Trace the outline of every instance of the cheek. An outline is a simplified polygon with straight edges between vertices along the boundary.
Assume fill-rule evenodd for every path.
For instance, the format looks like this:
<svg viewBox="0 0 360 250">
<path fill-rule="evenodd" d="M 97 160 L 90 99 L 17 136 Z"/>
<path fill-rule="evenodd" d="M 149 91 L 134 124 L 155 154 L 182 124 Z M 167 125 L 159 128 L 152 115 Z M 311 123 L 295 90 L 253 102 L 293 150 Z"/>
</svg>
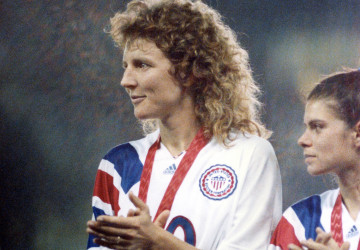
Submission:
<svg viewBox="0 0 360 250">
<path fill-rule="evenodd" d="M 172 83 L 168 83 L 168 85 L 163 88 L 162 88 L 158 90 L 160 95 L 165 99 L 172 102 L 178 100 L 182 97 L 182 91 L 180 87 Z"/>
<path fill-rule="evenodd" d="M 334 145 L 330 144 L 320 144 L 318 148 L 318 151 L 320 159 L 325 160 L 333 158 L 334 153 L 336 153 L 336 151 Z"/>
<path fill-rule="evenodd" d="M 323 145 L 320 152 L 319 157 L 320 160 L 325 167 L 330 168 L 336 167 L 343 161 L 344 153 L 344 148 L 343 148 L 338 144 L 330 143 L 332 144 Z"/>
<path fill-rule="evenodd" d="M 323 136 L 320 136 L 318 137 L 316 145 L 317 145 L 317 150 L 321 152 L 326 154 L 329 153 L 334 153 L 334 151 L 337 151 L 339 147 L 338 148 L 339 143 L 341 143 L 337 137 L 331 134 L 323 134 Z"/>
</svg>

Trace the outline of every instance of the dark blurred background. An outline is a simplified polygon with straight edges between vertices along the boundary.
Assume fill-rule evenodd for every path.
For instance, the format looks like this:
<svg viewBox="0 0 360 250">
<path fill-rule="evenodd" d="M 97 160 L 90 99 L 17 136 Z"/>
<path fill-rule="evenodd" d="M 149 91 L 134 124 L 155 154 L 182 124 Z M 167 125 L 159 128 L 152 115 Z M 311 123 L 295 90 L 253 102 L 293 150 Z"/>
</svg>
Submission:
<svg viewBox="0 0 360 250">
<path fill-rule="evenodd" d="M 122 74 L 120 53 L 104 29 L 108 26 L 109 19 L 117 11 L 123 8 L 127 1 L 79 0 L 0 0 L 0 178 L 0 249 L 85 249 L 87 238 L 85 230 L 86 221 L 91 218 L 91 197 L 96 170 L 101 157 L 113 146 L 141 136 L 141 130 L 133 116 L 132 106 L 119 84 Z M 302 132 L 303 98 L 309 88 L 324 75 L 339 70 L 344 66 L 356 68 L 360 66 L 360 1 L 318 0 L 207 0 L 208 4 L 219 11 L 228 25 L 236 31 L 240 42 L 249 52 L 255 78 L 263 90 L 261 99 L 264 104 L 263 120 L 274 133 L 271 139 L 279 160 L 283 181 L 284 209 L 300 198 L 334 187 L 331 177 L 310 177 L 303 162 L 301 150 L 295 142 Z"/>
</svg>

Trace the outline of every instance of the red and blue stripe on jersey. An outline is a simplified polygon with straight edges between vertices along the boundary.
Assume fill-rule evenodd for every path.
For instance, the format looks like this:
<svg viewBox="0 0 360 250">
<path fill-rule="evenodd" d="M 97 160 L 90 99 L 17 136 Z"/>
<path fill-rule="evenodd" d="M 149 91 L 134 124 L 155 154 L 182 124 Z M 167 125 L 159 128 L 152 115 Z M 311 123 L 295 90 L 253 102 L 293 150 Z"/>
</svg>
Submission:
<svg viewBox="0 0 360 250">
<path fill-rule="evenodd" d="M 99 167 L 97 173 L 93 195 L 93 218 L 95 221 L 97 217 L 101 215 L 117 215 L 120 209 L 119 200 L 119 196 L 122 191 L 126 195 L 133 185 L 140 181 L 143 165 L 135 148 L 130 143 L 125 143 L 114 148 L 106 154 Z M 88 248 L 95 247 L 99 246 L 93 242 L 94 237 L 90 234 L 88 242 Z M 110 206 L 111 211 L 105 208 Z"/>
<path fill-rule="evenodd" d="M 322 212 L 321 205 L 321 199 L 319 195 L 314 195 L 303 200 L 293 205 L 285 211 L 283 215 L 272 236 L 270 249 L 288 249 L 288 245 L 292 243 L 301 246 L 299 241 L 304 239 L 316 239 L 317 234 L 316 229 L 318 226 L 324 230 L 321 224 L 320 220 Z"/>
</svg>

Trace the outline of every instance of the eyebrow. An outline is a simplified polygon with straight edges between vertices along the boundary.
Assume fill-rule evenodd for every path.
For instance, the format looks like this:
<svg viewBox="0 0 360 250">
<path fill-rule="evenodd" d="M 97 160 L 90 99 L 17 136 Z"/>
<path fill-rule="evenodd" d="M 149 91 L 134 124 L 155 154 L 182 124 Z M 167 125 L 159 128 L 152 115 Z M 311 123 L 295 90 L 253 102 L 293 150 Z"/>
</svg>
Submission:
<svg viewBox="0 0 360 250">
<path fill-rule="evenodd" d="M 315 124 L 316 123 L 325 123 L 325 121 L 323 120 L 317 119 L 313 119 L 309 121 L 308 124 L 311 125 Z M 305 125 L 307 124 L 305 123 L 304 123 Z"/>
<path fill-rule="evenodd" d="M 136 63 L 141 62 L 150 63 L 148 64 L 152 63 L 153 60 L 146 58 L 148 57 L 142 56 L 138 56 L 133 58 L 129 61 L 131 62 L 135 62 Z M 127 60 L 123 60 L 123 64 L 125 63 L 129 63 L 128 62 Z"/>
</svg>

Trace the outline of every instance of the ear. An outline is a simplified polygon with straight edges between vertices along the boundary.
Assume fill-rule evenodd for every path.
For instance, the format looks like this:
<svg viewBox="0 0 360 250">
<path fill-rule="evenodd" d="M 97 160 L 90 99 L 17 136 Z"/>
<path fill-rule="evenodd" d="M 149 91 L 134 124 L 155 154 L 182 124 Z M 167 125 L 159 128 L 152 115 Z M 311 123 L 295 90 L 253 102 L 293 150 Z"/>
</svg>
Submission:
<svg viewBox="0 0 360 250">
<path fill-rule="evenodd" d="M 190 86 L 194 84 L 195 80 L 195 78 L 191 72 L 190 75 L 186 76 L 184 72 L 183 74 L 182 72 L 183 76 L 181 76 L 184 81 L 183 85 L 185 88 L 189 88 Z"/>
<path fill-rule="evenodd" d="M 355 136 L 356 136 L 355 138 L 356 142 L 355 140 L 355 144 L 360 150 L 360 119 L 355 125 L 354 128 Z"/>
</svg>

